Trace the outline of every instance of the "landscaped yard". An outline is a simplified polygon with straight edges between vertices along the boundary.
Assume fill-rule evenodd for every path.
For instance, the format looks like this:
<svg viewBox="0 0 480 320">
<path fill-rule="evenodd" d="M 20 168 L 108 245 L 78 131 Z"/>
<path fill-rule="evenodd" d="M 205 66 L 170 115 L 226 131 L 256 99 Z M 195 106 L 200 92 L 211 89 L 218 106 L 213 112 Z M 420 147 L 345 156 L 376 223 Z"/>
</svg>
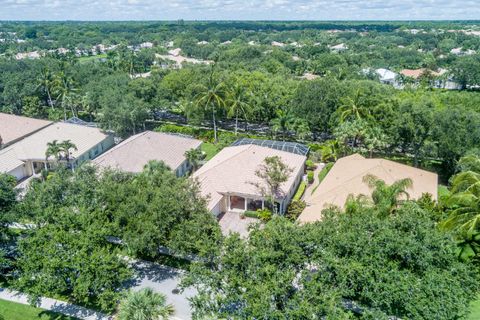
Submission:
<svg viewBox="0 0 480 320">
<path fill-rule="evenodd" d="M 107 56 L 107 54 L 97 54 L 99 55 L 85 56 L 79 57 L 78 61 L 81 63 L 84 62 L 100 59 L 108 57 Z"/>
<path fill-rule="evenodd" d="M 480 319 L 480 298 L 476 300 L 471 304 L 471 312 L 469 316 L 468 315 L 467 320 L 476 320 Z"/>
<path fill-rule="evenodd" d="M 205 160 L 207 161 L 214 157 L 220 150 L 219 146 L 212 143 L 206 142 L 204 142 L 201 147 L 201 149 L 206 155 L 206 156 Z"/>
<path fill-rule="evenodd" d="M 76 320 L 77 318 L 70 317 L 60 314 L 26 305 L 21 304 L 8 301 L 0 299 L 0 319 L 11 320 L 50 320 Z"/>
</svg>

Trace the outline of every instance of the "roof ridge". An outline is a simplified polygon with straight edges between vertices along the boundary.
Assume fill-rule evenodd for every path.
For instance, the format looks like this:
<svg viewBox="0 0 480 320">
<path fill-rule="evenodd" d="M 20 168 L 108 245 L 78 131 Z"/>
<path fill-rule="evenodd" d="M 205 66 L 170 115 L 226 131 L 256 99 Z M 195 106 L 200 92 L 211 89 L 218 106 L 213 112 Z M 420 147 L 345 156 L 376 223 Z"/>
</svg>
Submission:
<svg viewBox="0 0 480 320">
<path fill-rule="evenodd" d="M 149 131 L 146 131 L 133 135 L 126 139 L 122 141 L 116 145 L 94 159 L 95 160 L 100 159 L 118 149 L 119 148 L 124 146 L 135 140 L 141 136 L 146 134 Z"/>
</svg>

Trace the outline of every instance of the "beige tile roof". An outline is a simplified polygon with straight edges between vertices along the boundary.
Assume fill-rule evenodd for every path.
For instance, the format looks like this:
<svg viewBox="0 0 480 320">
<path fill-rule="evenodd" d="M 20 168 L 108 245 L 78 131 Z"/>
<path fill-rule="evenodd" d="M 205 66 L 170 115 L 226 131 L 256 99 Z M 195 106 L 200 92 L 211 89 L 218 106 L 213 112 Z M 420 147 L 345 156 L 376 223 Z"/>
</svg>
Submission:
<svg viewBox="0 0 480 320">
<path fill-rule="evenodd" d="M 176 170 L 185 160 L 185 152 L 191 149 L 198 148 L 202 143 L 200 140 L 163 133 L 148 131 L 132 136 L 98 157 L 92 162 L 99 166 L 115 168 L 123 171 L 137 173 L 142 171 L 144 166 L 151 160 L 157 160 L 165 162 L 172 170 Z"/>
<path fill-rule="evenodd" d="M 9 172 L 13 166 L 17 168 L 19 161 L 34 160 L 45 160 L 45 154 L 47 147 L 47 143 L 56 140 L 59 142 L 66 140 L 71 140 L 77 147 L 77 151 L 72 150 L 72 158 L 77 158 L 108 137 L 108 135 L 104 133 L 99 129 L 79 125 L 64 123 L 55 123 L 47 127 L 4 149 L 0 150 L 0 172 Z"/>
<path fill-rule="evenodd" d="M 260 196 L 258 189 L 251 183 L 261 183 L 260 179 L 254 174 L 266 157 L 279 156 L 283 162 L 293 169 L 289 179 L 282 185 L 281 189 L 283 193 L 287 193 L 294 186 L 295 180 L 302 168 L 307 157 L 300 155 L 256 145 L 247 144 L 245 145 L 226 147 L 197 171 L 193 175 L 200 183 L 202 195 L 206 197 L 210 197 L 208 206 L 211 211 L 222 198 L 224 193 L 231 193 L 256 196 Z"/>
<path fill-rule="evenodd" d="M 423 68 L 419 68 L 421 69 L 404 69 L 400 71 L 400 74 L 405 75 L 403 76 L 409 77 L 415 79 L 417 79 L 428 72 L 431 75 L 435 77 L 441 76 L 444 72 L 440 71 L 441 72 L 432 71 L 434 70 L 430 70 Z"/>
<path fill-rule="evenodd" d="M 438 178 L 437 174 L 395 162 L 383 159 L 367 159 L 357 154 L 339 159 L 332 168 L 310 199 L 306 208 L 297 220 L 303 223 L 316 221 L 321 219 L 321 211 L 330 205 L 335 205 L 342 208 L 344 206 L 348 196 L 352 194 L 356 196 L 362 194 L 367 195 L 371 195 L 371 189 L 363 181 L 363 177 L 369 174 L 373 175 L 383 180 L 389 185 L 400 179 L 409 178 L 413 180 L 413 186 L 407 190 L 411 199 L 419 199 L 423 193 L 430 193 L 436 201 L 437 197 L 437 190 Z"/>
<path fill-rule="evenodd" d="M 0 135 L 5 146 L 11 143 L 37 131 L 51 124 L 51 121 L 36 119 L 20 116 L 2 113 L 0 113 Z"/>
</svg>

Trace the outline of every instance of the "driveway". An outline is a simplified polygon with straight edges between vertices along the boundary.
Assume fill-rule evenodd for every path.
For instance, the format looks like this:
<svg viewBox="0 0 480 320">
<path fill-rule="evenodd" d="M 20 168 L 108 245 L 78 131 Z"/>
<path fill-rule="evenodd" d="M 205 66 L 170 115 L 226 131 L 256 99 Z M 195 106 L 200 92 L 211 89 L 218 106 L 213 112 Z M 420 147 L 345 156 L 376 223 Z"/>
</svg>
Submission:
<svg viewBox="0 0 480 320">
<path fill-rule="evenodd" d="M 136 261 L 132 263 L 132 267 L 135 271 L 136 275 L 129 287 L 134 290 L 138 290 L 149 287 L 155 291 L 164 294 L 167 298 L 167 302 L 173 305 L 175 309 L 174 317 L 178 319 L 187 320 L 191 320 L 191 310 L 188 298 L 193 297 L 197 292 L 192 288 L 187 288 L 181 293 L 176 294 L 172 292 L 179 284 L 184 271 L 173 268 L 144 261 Z"/>
</svg>

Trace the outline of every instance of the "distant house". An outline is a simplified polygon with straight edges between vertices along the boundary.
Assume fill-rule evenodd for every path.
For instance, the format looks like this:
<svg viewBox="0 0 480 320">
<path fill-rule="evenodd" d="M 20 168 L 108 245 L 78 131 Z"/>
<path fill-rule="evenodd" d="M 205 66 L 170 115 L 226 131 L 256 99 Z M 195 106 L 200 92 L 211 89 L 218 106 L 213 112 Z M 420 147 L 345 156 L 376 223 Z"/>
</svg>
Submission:
<svg viewBox="0 0 480 320">
<path fill-rule="evenodd" d="M 198 44 L 196 45 L 206 45 L 210 43 L 206 41 L 200 41 L 196 43 Z"/>
<path fill-rule="evenodd" d="M 387 69 L 381 68 L 380 69 L 376 69 L 375 72 L 378 76 L 381 83 L 396 86 L 398 85 L 398 74 L 394 72 Z"/>
<path fill-rule="evenodd" d="M 53 156 L 46 159 L 47 144 L 56 140 L 60 143 L 61 141 L 69 140 L 77 147 L 77 151 L 72 149 L 68 165 L 73 167 L 77 166 L 83 162 L 94 158 L 108 149 L 112 146 L 114 142 L 112 136 L 101 131 L 100 129 L 81 125 L 66 123 L 54 123 L 5 148 L 0 150 L 0 172 L 10 174 L 21 180 L 41 172 L 41 170 L 50 166 L 52 162 L 56 161 Z"/>
<path fill-rule="evenodd" d="M 455 48 L 450 51 L 450 53 L 459 56 L 467 56 L 472 55 L 476 53 L 476 51 L 471 49 L 464 50 L 463 48 L 459 47 L 460 48 Z"/>
<path fill-rule="evenodd" d="M 333 46 L 329 46 L 330 50 L 331 50 L 335 52 L 340 52 L 348 50 L 348 46 L 346 44 L 342 43 L 340 44 L 338 44 Z"/>
<path fill-rule="evenodd" d="M 454 80 L 453 76 L 448 74 L 448 70 L 444 69 L 440 69 L 436 71 L 431 70 L 423 68 L 418 69 L 405 69 L 399 72 L 400 74 L 407 78 L 412 79 L 417 86 L 421 77 L 431 77 L 430 86 L 433 88 L 441 89 L 456 90 L 461 89 L 461 85 Z"/>
<path fill-rule="evenodd" d="M 310 73 L 306 72 L 308 73 L 304 73 L 300 78 L 304 80 L 309 80 L 309 81 L 317 79 L 321 76 Z"/>
<path fill-rule="evenodd" d="M 285 45 L 285 44 L 280 42 L 274 41 L 272 41 L 271 44 L 272 46 L 277 47 L 284 47 Z"/>
<path fill-rule="evenodd" d="M 153 160 L 162 161 L 178 176 L 183 176 L 191 169 L 191 165 L 187 160 L 185 156 L 186 151 L 200 148 L 202 141 L 188 137 L 158 132 L 146 131 L 131 137 L 123 141 L 119 144 L 95 159 L 92 163 L 101 168 L 109 168 L 118 169 L 125 172 L 138 173 L 142 171 L 144 167 L 148 162 Z"/>
<path fill-rule="evenodd" d="M 425 193 L 430 194 L 435 201 L 437 197 L 438 178 L 437 174 L 388 160 L 382 159 L 368 159 L 358 154 L 356 154 L 339 159 L 334 165 L 307 202 L 307 206 L 297 220 L 302 223 L 319 221 L 322 217 L 322 210 L 332 205 L 343 208 L 349 195 L 357 196 L 362 194 L 370 197 L 372 191 L 362 179 L 367 175 L 372 175 L 384 181 L 388 184 L 392 184 L 396 181 L 407 178 L 411 179 L 413 183 L 412 187 L 407 189 L 410 199 L 418 199 Z"/>
<path fill-rule="evenodd" d="M 45 120 L 37 119 L 14 115 L 10 114 L 0 113 L 0 136 L 1 138 L 0 149 L 5 148 L 14 143 L 44 128 L 52 124 L 53 122 Z"/>
<path fill-rule="evenodd" d="M 151 42 L 144 42 L 140 44 L 139 47 L 142 48 L 153 48 L 154 46 L 155 45 Z"/>
<path fill-rule="evenodd" d="M 252 46 L 256 45 L 255 41 L 250 41 L 249 40 L 248 45 Z"/>
<path fill-rule="evenodd" d="M 226 41 L 221 43 L 221 45 L 228 45 L 232 44 L 232 41 L 228 40 Z"/>
<path fill-rule="evenodd" d="M 174 56 L 179 56 L 181 52 L 181 48 L 178 48 L 170 50 L 169 49 L 168 54 Z"/>
<path fill-rule="evenodd" d="M 266 197 L 260 191 L 255 184 L 261 184 L 265 183 L 259 179 L 255 173 L 264 162 L 265 158 L 278 155 L 284 163 L 292 169 L 289 180 L 282 184 L 280 192 L 274 201 L 280 213 L 284 213 L 299 184 L 302 180 L 308 147 L 298 144 L 283 142 L 244 139 L 237 141 L 234 145 L 225 148 L 192 175 L 200 184 L 201 192 L 208 200 L 208 209 L 217 216 L 226 212 L 242 212 L 248 210 L 256 210 L 266 207 Z M 303 152 L 295 152 L 299 149 Z"/>
<path fill-rule="evenodd" d="M 42 54 L 37 51 L 35 51 L 31 52 L 17 53 L 15 57 L 17 59 L 15 60 L 32 59 L 37 59 L 41 58 Z"/>
</svg>

